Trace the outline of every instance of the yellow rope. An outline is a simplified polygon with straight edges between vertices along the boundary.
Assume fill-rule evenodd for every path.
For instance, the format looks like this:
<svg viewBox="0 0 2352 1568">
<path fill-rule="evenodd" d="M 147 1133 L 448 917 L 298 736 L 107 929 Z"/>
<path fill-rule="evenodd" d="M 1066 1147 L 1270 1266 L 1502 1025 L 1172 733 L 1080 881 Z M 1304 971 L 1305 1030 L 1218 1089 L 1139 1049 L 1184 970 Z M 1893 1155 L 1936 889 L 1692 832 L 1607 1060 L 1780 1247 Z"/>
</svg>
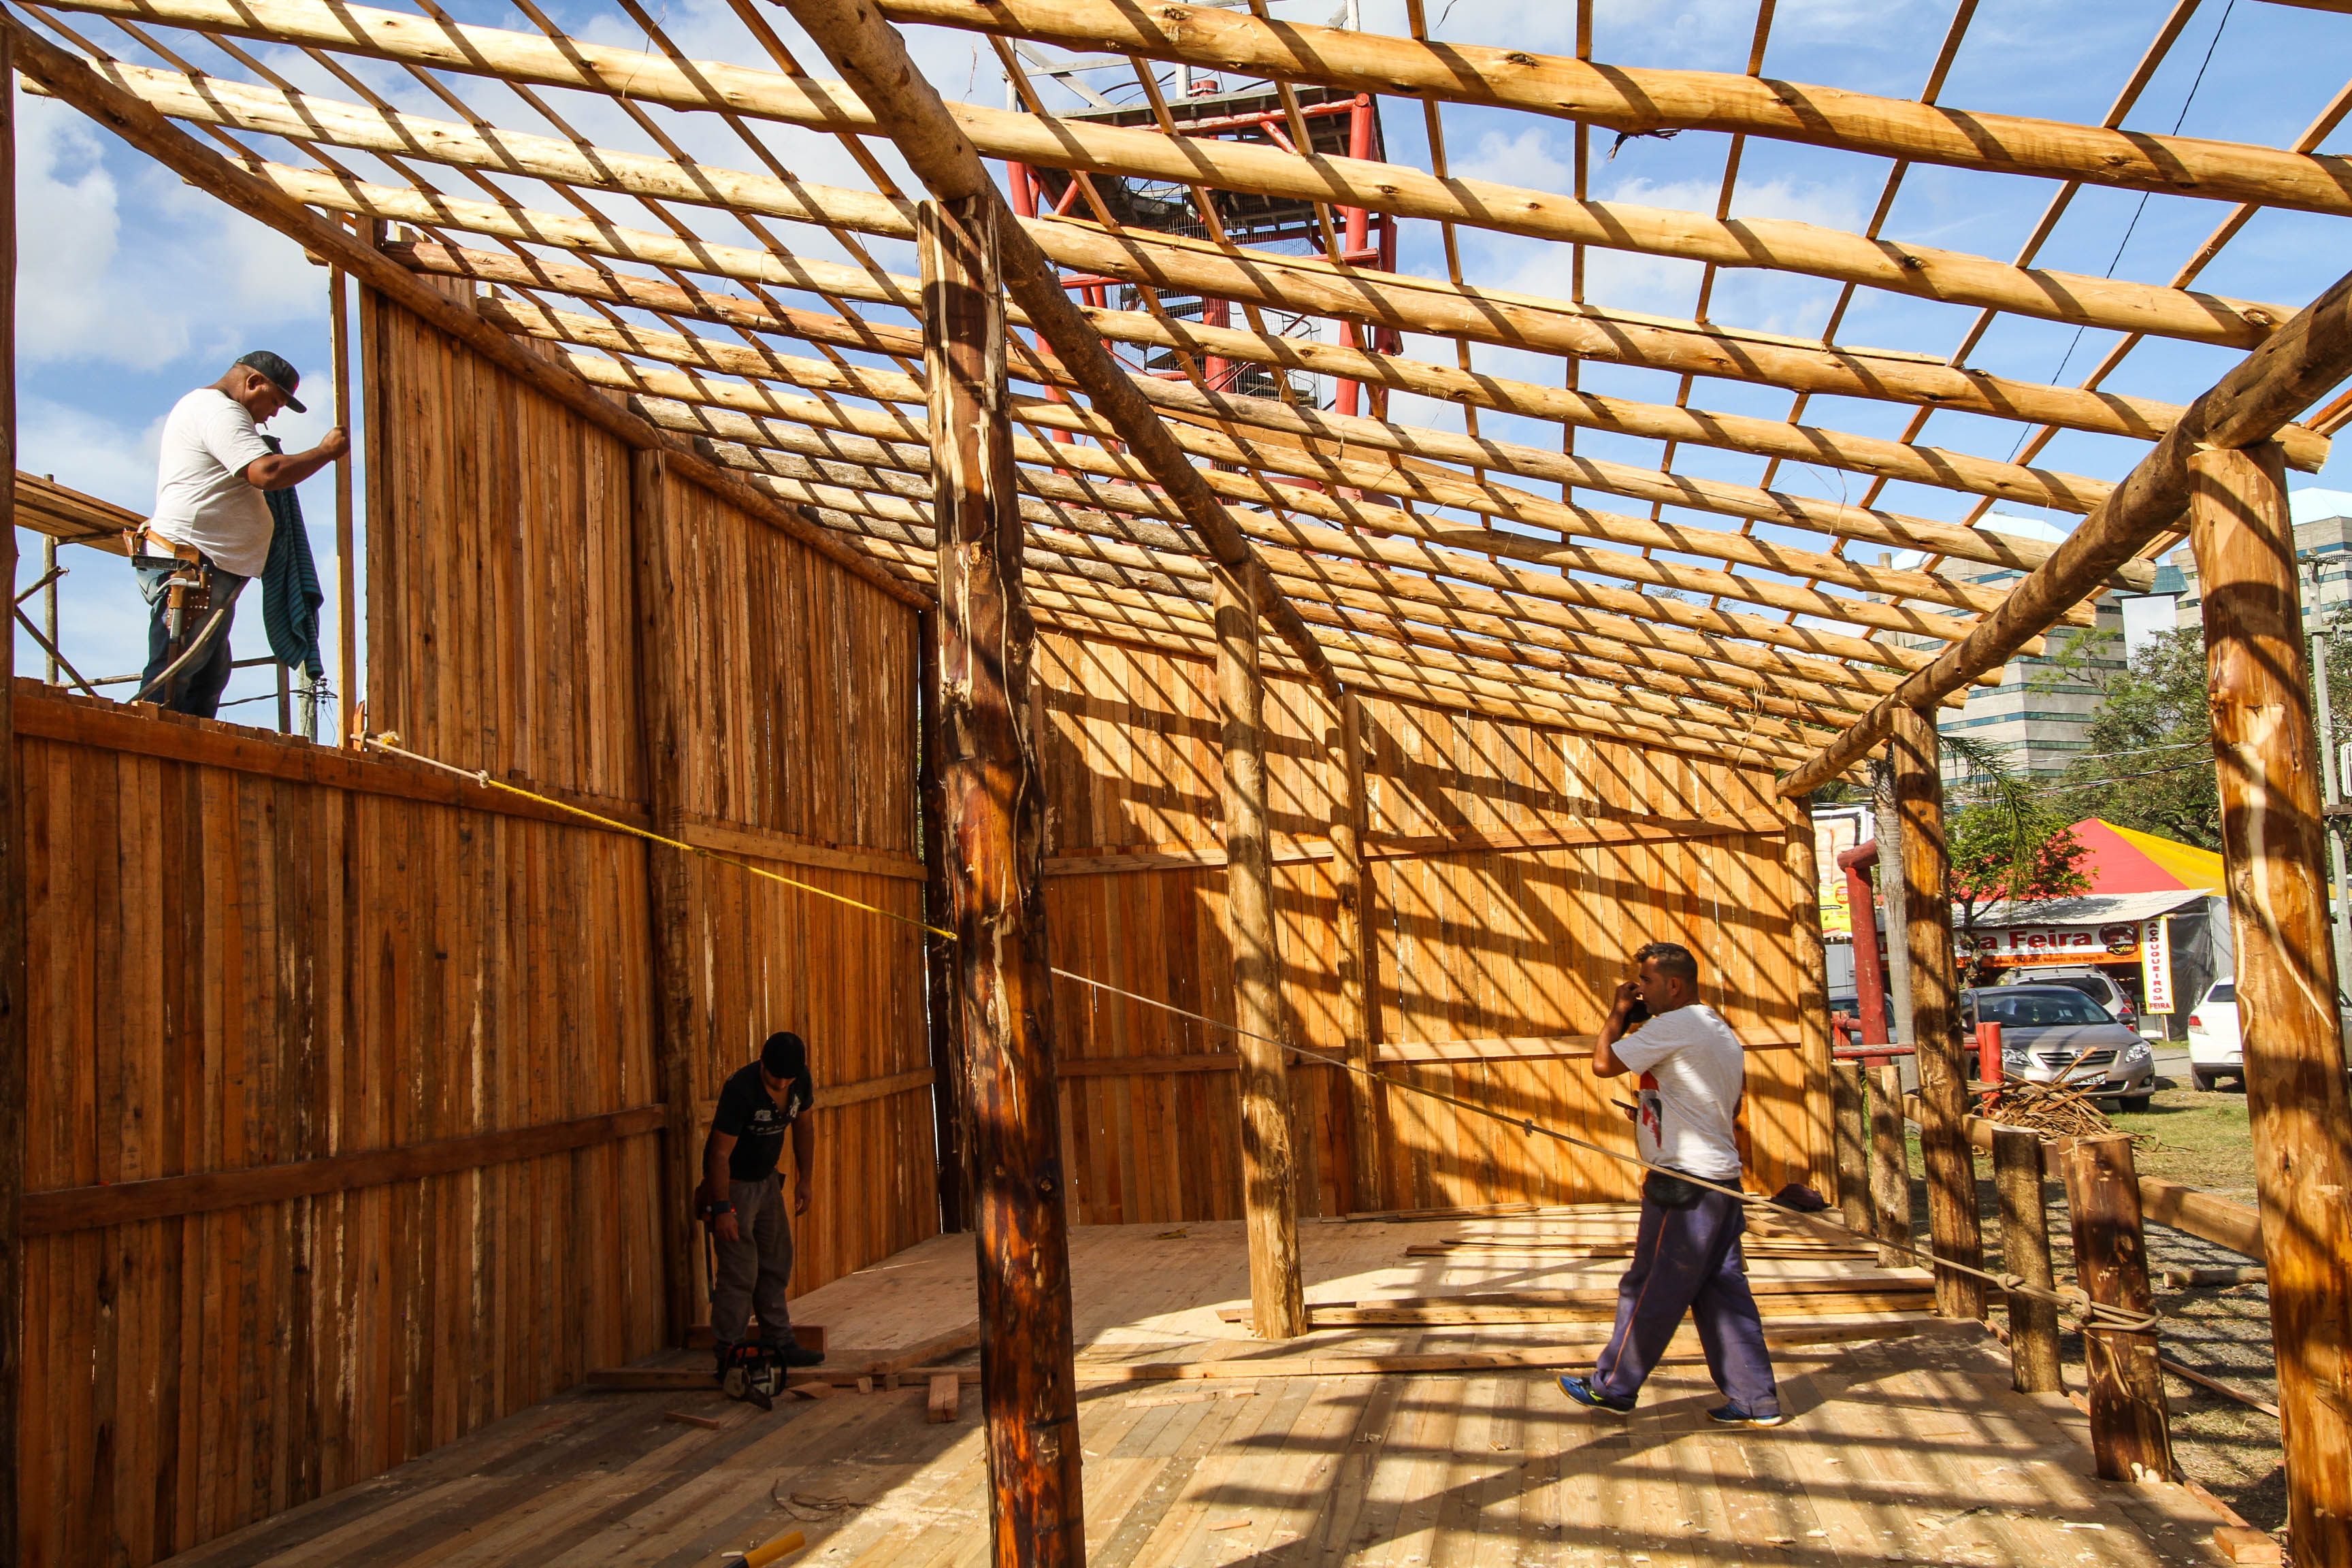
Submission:
<svg viewBox="0 0 2352 1568">
<path fill-rule="evenodd" d="M 926 922 L 684 841 L 675 839 L 492 777 L 487 770 L 468 771 L 403 748 L 397 732 L 387 731 L 362 737 L 363 747 L 408 759 L 442 772 L 568 813 L 601 826 L 717 863 L 733 867 L 755 876 L 953 941 L 955 933 Z"/>
<path fill-rule="evenodd" d="M 1390 1086 L 1623 1163 L 1649 1168 L 1640 1158 L 1541 1123 L 1386 1074 L 1336 1055 L 1292 1043 L 1050 964 L 1050 974 L 1244 1037 L 1262 1041 Z M 573 815 L 598 825 L 769 879 L 955 942 L 955 932 L 603 815 L 491 777 L 486 770 L 468 771 L 402 748 L 396 732 L 363 735 L 362 745 Z M 2032 1287 L 2014 1274 L 1998 1274 L 1938 1257 L 1913 1243 L 1897 1247 L 1934 1269 L 1944 1269 L 1981 1279 L 2008 1292 L 2051 1302 L 2084 1321 L 2118 1331 L 2149 1331 L 2160 1319 L 2161 1313 L 2135 1314 L 2091 1301 L 2079 1287 L 2058 1291 Z M 1817 1235 L 1858 1236 L 1840 1220 L 1784 1207 L 1742 1188 L 1676 1173 L 1680 1179 L 1733 1197 L 1748 1207 L 1769 1208 L 1786 1222 L 1814 1228 Z"/>
</svg>

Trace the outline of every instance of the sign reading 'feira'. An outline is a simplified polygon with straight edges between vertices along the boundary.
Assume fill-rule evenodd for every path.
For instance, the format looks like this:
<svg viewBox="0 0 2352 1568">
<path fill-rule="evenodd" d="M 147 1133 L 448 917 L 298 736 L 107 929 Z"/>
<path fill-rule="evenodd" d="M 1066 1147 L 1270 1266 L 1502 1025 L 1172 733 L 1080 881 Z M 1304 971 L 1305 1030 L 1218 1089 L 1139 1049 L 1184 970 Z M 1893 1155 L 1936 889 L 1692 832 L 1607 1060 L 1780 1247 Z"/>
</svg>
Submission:
<svg viewBox="0 0 2352 1568">
<path fill-rule="evenodd" d="M 2141 922 L 2123 921 L 2095 926 L 2023 926 L 1984 929 L 1960 934 L 1955 942 L 1959 957 L 2000 966 L 2053 963 L 2112 963 L 2139 960 L 2142 949 Z"/>
</svg>

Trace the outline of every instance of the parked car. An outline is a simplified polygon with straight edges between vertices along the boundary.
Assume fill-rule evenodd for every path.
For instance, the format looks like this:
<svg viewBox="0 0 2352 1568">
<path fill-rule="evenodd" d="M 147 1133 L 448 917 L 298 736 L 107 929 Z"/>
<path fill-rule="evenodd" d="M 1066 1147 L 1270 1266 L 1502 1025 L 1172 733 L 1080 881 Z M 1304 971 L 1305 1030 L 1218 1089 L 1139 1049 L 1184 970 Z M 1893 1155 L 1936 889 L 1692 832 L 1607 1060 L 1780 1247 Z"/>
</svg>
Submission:
<svg viewBox="0 0 2352 1568">
<path fill-rule="evenodd" d="M 2233 978 L 2222 978 L 2211 984 L 2188 1016 L 2187 1032 L 2192 1081 L 2198 1089 L 2212 1090 L 2222 1079 L 2235 1079 L 2242 1091 L 2244 1081 L 2242 1032 Z M 2348 1058 L 2352 1058 L 2352 1002 L 2338 994 L 2339 1021 Z"/>
<path fill-rule="evenodd" d="M 2150 1046 L 2079 989 L 2057 984 L 2004 985 L 1967 990 L 1962 994 L 1962 1016 L 1971 1042 L 1978 1023 L 1994 1023 L 2002 1026 L 2002 1074 L 2040 1083 L 2066 1082 L 2096 1099 L 2114 1100 L 2131 1110 L 2145 1109 L 2154 1089 L 2154 1055 Z M 1973 1048 L 1966 1052 L 1971 1077 L 1979 1076 Z"/>
<path fill-rule="evenodd" d="M 2008 970 L 1995 984 L 2000 986 L 2030 984 L 2060 984 L 2081 992 L 2106 1009 L 2119 1024 L 2137 1030 L 2140 1022 L 2136 1006 L 2115 979 L 2094 967 L 2021 968 Z"/>
<path fill-rule="evenodd" d="M 2242 1038 L 2232 978 L 2215 980 L 2191 1011 L 2187 1021 L 2187 1037 L 2193 1085 L 2200 1090 L 2212 1090 L 2223 1077 L 2233 1078 L 2243 1087 Z"/>
</svg>

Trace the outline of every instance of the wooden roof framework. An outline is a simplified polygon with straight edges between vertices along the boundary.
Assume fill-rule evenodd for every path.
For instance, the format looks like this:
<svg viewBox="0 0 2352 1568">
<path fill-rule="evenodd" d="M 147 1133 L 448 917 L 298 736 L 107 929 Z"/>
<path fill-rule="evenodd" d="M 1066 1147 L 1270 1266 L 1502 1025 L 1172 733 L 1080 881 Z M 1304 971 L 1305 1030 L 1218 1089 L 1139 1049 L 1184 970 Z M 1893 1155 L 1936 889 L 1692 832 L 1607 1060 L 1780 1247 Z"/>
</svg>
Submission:
<svg viewBox="0 0 2352 1568">
<path fill-rule="evenodd" d="M 1760 5 L 1746 75 L 1625 69 L 1591 63 L 1589 7 L 1580 8 L 1580 58 L 1427 43 L 1415 4 L 1407 38 L 1281 24 L 1250 9 L 1143 14 L 1107 0 L 887 0 L 890 20 L 984 29 L 1024 109 L 950 106 L 976 156 L 1074 170 L 1091 206 L 1020 225 L 1048 263 L 1124 281 L 1143 309 L 1071 306 L 1091 342 L 1172 353 L 1184 380 L 1122 377 L 1148 415 L 1106 417 L 1097 367 L 1035 344 L 1054 326 L 1014 305 L 1018 473 L 1044 625 L 1113 637 L 1209 645 L 1210 574 L 1246 554 L 1276 587 L 1290 642 L 1272 666 L 1338 687 L 1794 770 L 1899 692 L 1956 704 L 1996 667 L 1953 658 L 1999 640 L 2032 652 L 2053 626 L 2087 624 L 2102 586 L 2145 587 L 2151 556 L 2179 536 L 2168 528 L 2042 610 L 2022 638 L 1981 636 L 2006 587 L 1967 579 L 1986 566 L 2034 573 L 2060 548 L 1979 525 L 1997 500 L 2092 515 L 2117 493 L 2114 481 L 2035 465 L 2062 430 L 2162 441 L 2185 405 L 2106 391 L 2126 354 L 2151 338 L 2256 349 L 2295 312 L 2196 290 L 2194 282 L 2263 206 L 2352 213 L 2338 162 L 2315 151 L 2352 108 L 2351 86 L 2288 149 L 2124 132 L 2117 129 L 2181 33 L 2196 0 L 2181 0 L 2099 127 L 1969 113 L 1937 107 L 1975 6 L 1963 0 L 1915 101 L 1769 82 L 1761 76 L 1772 7 Z M 769 67 L 693 59 L 633 0 L 641 50 L 571 38 L 528 0 L 526 29 L 464 26 L 425 0 L 420 13 L 317 0 L 74 0 L 26 8 L 92 70 L 79 87 L 41 63 L 56 48 L 30 31 L 20 61 L 36 89 L 139 103 L 200 137 L 277 195 L 357 225 L 378 254 L 422 279 L 472 279 L 478 315 L 546 363 L 625 399 L 647 439 L 679 443 L 894 593 L 929 592 L 929 452 L 915 279 L 887 269 L 874 241 L 907 241 L 913 205 L 863 140 L 886 128 L 854 90 L 807 74 L 751 0 L 734 7 L 770 57 Z M 1432 168 L 1175 136 L 1150 61 L 1423 99 Z M 2085 182 L 2231 202 L 2228 217 L 2164 285 L 2070 274 L 2035 265 L 2061 215 Z M 1906 172 L 1916 163 L 2060 184 L 2013 262 L 1889 242 L 1880 237 Z M 1087 174 L 1187 184 L 1315 203 L 1323 254 L 1304 257 L 1118 228 Z M 1783 139 L 1894 159 L 1872 222 L 1859 234 L 1729 216 L 1752 139 Z M 1716 212 L 1691 214 L 1586 199 L 1591 132 L 1688 128 L 1730 133 Z M 1522 190 L 1447 173 L 1443 110 L 1447 101 L 1566 116 L 1576 122 L 1576 191 Z M 1160 130 L 1056 117 L 1029 80 L 1013 42 L 1111 49 L 1133 58 Z M 1455 402 L 1461 432 L 1212 389 L 1200 373 L 1210 357 Z M 2004 313 L 2123 333 L 2079 386 L 2042 384 L 1971 368 L 1967 358 Z M 1715 281 L 1725 267 L 1767 267 L 1839 284 L 1815 339 L 1760 333 L 1708 321 Z M 1633 315 L 1583 299 L 1584 257 L 1592 247 L 1702 263 L 1699 300 L 1688 320 Z M 1857 291 L 1868 288 L 1977 309 L 1948 354 L 1849 345 L 1838 335 Z M 1565 300 L 1481 288 L 1462 271 L 1463 226 L 1571 245 Z M 1446 277 L 1420 278 L 1350 265 L 1330 215 L 1351 206 L 1441 225 Z M 1308 312 L 1452 342 L 1454 360 L 1281 337 L 1265 312 Z M 835 137 L 872 184 L 844 190 L 799 178 L 765 137 L 777 125 Z M 1824 429 L 1806 421 L 1822 396 L 1910 406 L 1898 439 Z M 2014 455 L 1943 449 L 1924 439 L 1939 408 L 2015 426 Z M 1671 402 L 1584 393 L 1583 360 L 1664 370 L 1677 378 Z M 1792 395 L 1781 421 L 1692 405 L 1709 380 L 1781 386 Z M 735 167 L 697 158 L 667 111 L 717 117 L 744 154 Z M 1856 476 L 1859 499 L 1832 502 L 1773 488 L 1790 462 Z M 1766 459 L 1761 480 L 1745 485 L 1676 471 L 1693 447 Z M 1897 481 L 1957 491 L 1960 522 L 1908 515 L 1879 504 Z M 1580 430 L 1645 437 L 1664 444 L 1657 468 L 1579 454 Z M 1482 347 L 1533 351 L 1562 361 L 1556 383 L 1498 376 L 1475 366 Z M 2278 434 L 2289 463 L 2315 468 L 2347 404 Z M 658 151 L 605 146 L 583 130 L 577 94 L 613 111 Z M 1156 290 L 1231 299 L 1244 327 L 1179 320 Z M 1559 427 L 1556 450 L 1480 431 L 1482 411 Z M 387 65 L 430 95 L 446 116 L 403 109 L 378 88 Z M 820 226 L 851 260 L 800 254 L 783 225 Z M 469 107 L 469 95 L 511 97 L 541 127 L 507 124 Z M 1149 416 L 1180 458 L 1136 449 L 1132 418 Z M 1916 564 L 1866 564 L 1854 547 L 1911 552 Z"/>
</svg>

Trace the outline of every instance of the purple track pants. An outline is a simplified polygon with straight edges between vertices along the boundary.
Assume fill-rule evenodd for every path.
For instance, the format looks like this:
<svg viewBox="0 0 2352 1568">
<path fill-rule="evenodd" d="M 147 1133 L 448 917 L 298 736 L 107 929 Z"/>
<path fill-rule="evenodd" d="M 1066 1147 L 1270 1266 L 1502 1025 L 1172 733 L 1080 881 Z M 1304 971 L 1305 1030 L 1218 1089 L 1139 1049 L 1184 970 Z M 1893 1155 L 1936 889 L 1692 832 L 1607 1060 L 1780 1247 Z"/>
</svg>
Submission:
<svg viewBox="0 0 2352 1568">
<path fill-rule="evenodd" d="M 1614 1332 L 1598 1359 L 1590 1384 L 1598 1393 L 1624 1399 L 1636 1395 L 1688 1311 L 1694 1315 L 1709 1371 L 1718 1389 L 1750 1415 L 1780 1415 L 1779 1396 L 1757 1307 L 1746 1277 L 1740 1242 L 1745 1227 L 1743 1205 L 1729 1194 L 1705 1190 L 1695 1205 L 1672 1210 L 1644 1196 L 1633 1260 L 1621 1283 Z"/>
</svg>

